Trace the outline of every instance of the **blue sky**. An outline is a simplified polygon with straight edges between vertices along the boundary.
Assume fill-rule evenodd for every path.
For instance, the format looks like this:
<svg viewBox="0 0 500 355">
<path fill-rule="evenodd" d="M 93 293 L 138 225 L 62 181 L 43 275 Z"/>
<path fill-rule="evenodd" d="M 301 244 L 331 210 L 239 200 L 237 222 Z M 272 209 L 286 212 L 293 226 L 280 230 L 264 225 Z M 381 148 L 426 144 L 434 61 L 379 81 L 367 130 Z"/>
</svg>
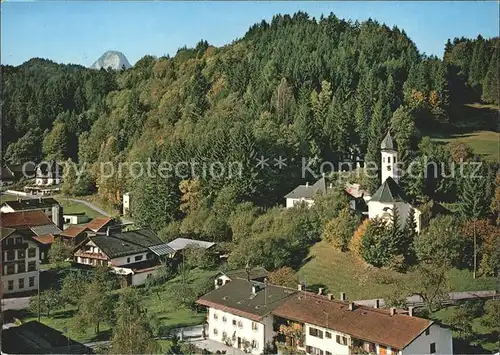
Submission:
<svg viewBox="0 0 500 355">
<path fill-rule="evenodd" d="M 391 26 L 395 25 L 404 30 L 417 45 L 421 52 L 441 56 L 447 39 L 455 37 L 475 37 L 479 34 L 489 38 L 499 34 L 498 15 L 498 2 L 355 2 L 159 2 L 119 2 L 97 1 L 76 2 L 48 1 L 32 1 L 26 2 L 7 0 L 1 3 L 1 64 L 17 65 L 33 57 L 41 57 L 64 63 L 74 63 L 89 66 L 106 50 L 118 50 L 124 53 L 132 64 L 146 54 L 157 55 L 174 54 L 179 47 L 195 45 L 202 38 L 214 45 L 220 46 L 242 36 L 251 25 L 264 19 L 269 20 L 277 13 L 290 14 L 302 9 L 315 17 L 332 12 L 341 18 L 361 21 L 370 17 Z"/>
</svg>

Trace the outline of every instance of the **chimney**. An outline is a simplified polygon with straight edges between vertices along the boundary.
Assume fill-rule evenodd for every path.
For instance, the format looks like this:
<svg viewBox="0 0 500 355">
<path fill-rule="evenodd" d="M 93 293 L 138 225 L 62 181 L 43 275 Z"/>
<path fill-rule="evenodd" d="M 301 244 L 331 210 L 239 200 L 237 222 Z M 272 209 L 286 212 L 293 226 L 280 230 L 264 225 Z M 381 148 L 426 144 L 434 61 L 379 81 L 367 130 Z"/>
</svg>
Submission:
<svg viewBox="0 0 500 355">
<path fill-rule="evenodd" d="M 378 309 L 379 307 L 380 309 L 380 301 L 381 300 L 377 299 L 376 298 L 374 308 Z"/>
<path fill-rule="evenodd" d="M 306 187 L 309 187 L 309 182 L 306 182 Z"/>
<path fill-rule="evenodd" d="M 318 295 L 323 295 L 324 288 L 319 288 L 318 291 Z"/>
<path fill-rule="evenodd" d="M 52 221 L 59 229 L 63 230 L 64 221 L 63 214 L 63 209 L 60 205 L 56 204 L 55 203 L 52 207 Z"/>
<path fill-rule="evenodd" d="M 341 292 L 340 295 L 340 299 L 341 301 L 345 301 L 346 300 L 346 296 L 345 292 Z"/>
<path fill-rule="evenodd" d="M 330 293 L 327 295 L 328 299 L 329 300 L 333 300 L 333 294 Z"/>
<path fill-rule="evenodd" d="M 414 308 L 413 306 L 409 306 L 408 309 L 408 315 L 411 317 L 413 317 L 414 312 Z"/>
<path fill-rule="evenodd" d="M 303 285 L 299 283 L 298 286 L 298 290 L 300 291 L 304 291 L 304 289 Z"/>
<path fill-rule="evenodd" d="M 355 308 L 355 304 L 352 302 L 350 302 L 348 307 L 349 311 L 353 311 Z"/>
<path fill-rule="evenodd" d="M 391 307 L 390 310 L 390 315 L 393 316 L 396 314 L 396 309 L 395 307 Z"/>
</svg>

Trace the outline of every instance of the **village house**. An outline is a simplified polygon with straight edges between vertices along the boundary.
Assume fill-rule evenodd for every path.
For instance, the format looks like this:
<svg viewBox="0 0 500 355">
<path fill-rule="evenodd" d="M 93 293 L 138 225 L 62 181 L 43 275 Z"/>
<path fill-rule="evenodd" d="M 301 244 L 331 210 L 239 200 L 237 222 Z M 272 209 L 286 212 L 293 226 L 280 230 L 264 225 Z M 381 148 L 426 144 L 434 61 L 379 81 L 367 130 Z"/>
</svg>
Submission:
<svg viewBox="0 0 500 355">
<path fill-rule="evenodd" d="M 24 164 L 7 164 L 0 169 L 0 178 L 1 186 L 11 185 L 15 183 L 24 179 L 33 178 L 35 175 L 35 168 L 36 168 L 35 164 L 31 162 L 28 162 Z"/>
<path fill-rule="evenodd" d="M 56 237 L 62 232 L 60 228 L 53 223 L 41 210 L 30 210 L 32 211 L 27 211 L 4 213 L 0 213 L 0 227 L 15 229 L 21 231 L 39 244 L 39 260 L 43 262 L 47 260 L 49 250 Z"/>
<path fill-rule="evenodd" d="M 65 213 L 63 214 L 64 224 L 67 225 L 71 225 L 82 224 L 90 221 L 90 219 L 86 214 L 85 212 L 77 212 L 75 213 Z"/>
<path fill-rule="evenodd" d="M 221 287 L 234 279 L 244 279 L 254 281 L 263 282 L 268 276 L 269 272 L 265 268 L 261 267 L 257 267 L 253 268 L 247 268 L 228 271 L 221 271 L 216 275 L 215 282 L 215 288 Z"/>
<path fill-rule="evenodd" d="M 81 243 L 87 238 L 87 232 L 90 232 L 86 225 L 70 225 L 64 230 L 60 233 L 58 237 L 64 241 L 69 245 L 76 247 Z"/>
<path fill-rule="evenodd" d="M 112 272 L 121 276 L 125 285 L 140 285 L 145 283 L 147 279 L 153 275 L 161 265 L 161 261 L 175 253 L 168 245 L 164 243 L 151 231 L 147 229 L 140 229 L 132 231 L 121 232 L 108 229 L 107 233 L 89 236 L 75 248 L 74 255 L 74 262 L 81 265 L 94 266 L 102 265 L 110 267 Z"/>
<path fill-rule="evenodd" d="M 190 246 L 196 247 L 207 250 L 213 248 L 216 244 L 212 242 L 210 242 L 199 240 L 184 238 L 176 238 L 167 244 L 174 252 L 174 254 L 183 250 L 188 247 L 192 247 Z M 173 254 L 172 257 L 174 256 Z"/>
<path fill-rule="evenodd" d="M 35 186 L 45 186 L 58 185 L 62 183 L 63 175 L 63 166 L 53 160 L 52 162 L 43 162 L 37 165 L 35 175 Z"/>
<path fill-rule="evenodd" d="M 286 208 L 290 208 L 294 207 L 298 205 L 305 204 L 309 207 L 314 204 L 314 198 L 318 195 L 325 194 L 327 191 L 327 187 L 325 177 L 323 177 L 311 185 L 308 182 L 304 185 L 299 185 L 293 190 L 285 196 L 286 202 Z"/>
<path fill-rule="evenodd" d="M 2 273 L 1 277 L 3 293 L 8 294 L 37 290 L 39 279 L 38 269 L 39 267 L 39 249 L 38 244 L 34 239 L 34 233 L 28 229 L 8 228 L 1 226 L 0 231 L 2 259 Z"/>
<path fill-rule="evenodd" d="M 27 199 L 18 198 L 17 200 L 7 201 L 3 203 L 0 208 L 0 212 L 5 213 L 10 213 L 14 212 L 27 211 L 40 210 L 49 218 L 62 230 L 63 224 L 63 208 L 55 199 L 51 198 L 44 198 L 40 197 L 38 198 L 25 198 Z"/>
<path fill-rule="evenodd" d="M 304 291 L 301 284 L 297 290 L 244 279 L 235 279 L 199 298 L 197 303 L 208 308 L 207 317 L 209 339 L 255 354 L 263 353 L 265 346 L 277 341 L 279 346 L 286 346 L 291 351 L 303 351 L 307 354 L 319 355 L 348 354 L 367 352 L 379 354 L 453 354 L 452 337 L 451 331 L 429 320 L 414 316 L 412 307 L 408 310 L 384 309 L 361 306 L 351 302 L 333 299 L 332 295 L 316 294 Z M 287 332 L 287 328 L 294 331 Z"/>
</svg>

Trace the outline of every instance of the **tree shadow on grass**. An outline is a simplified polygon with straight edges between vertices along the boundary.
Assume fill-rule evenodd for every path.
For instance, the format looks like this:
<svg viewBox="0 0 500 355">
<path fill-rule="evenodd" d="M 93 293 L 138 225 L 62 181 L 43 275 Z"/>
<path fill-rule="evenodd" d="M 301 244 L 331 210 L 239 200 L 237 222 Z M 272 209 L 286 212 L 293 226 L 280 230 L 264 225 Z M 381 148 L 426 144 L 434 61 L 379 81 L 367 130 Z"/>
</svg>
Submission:
<svg viewBox="0 0 500 355">
<path fill-rule="evenodd" d="M 51 318 L 56 319 L 61 319 L 70 318 L 74 317 L 77 312 L 77 310 L 76 309 L 72 309 L 70 310 L 65 310 L 54 312 Z"/>
<path fill-rule="evenodd" d="M 93 337 L 89 339 L 89 342 L 105 341 L 110 339 L 112 334 L 112 330 L 110 329 L 102 331 L 101 331 L 97 334 L 93 336 Z"/>
</svg>

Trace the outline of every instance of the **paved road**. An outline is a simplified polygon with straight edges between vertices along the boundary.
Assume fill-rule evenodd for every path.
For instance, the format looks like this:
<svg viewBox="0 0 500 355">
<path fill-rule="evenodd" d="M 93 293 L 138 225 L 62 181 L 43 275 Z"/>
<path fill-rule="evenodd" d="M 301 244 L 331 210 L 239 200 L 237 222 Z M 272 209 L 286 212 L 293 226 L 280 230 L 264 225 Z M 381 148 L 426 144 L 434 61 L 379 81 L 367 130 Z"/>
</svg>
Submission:
<svg viewBox="0 0 500 355">
<path fill-rule="evenodd" d="M 2 310 L 18 310 L 27 309 L 29 306 L 30 297 L 22 297 L 18 298 L 4 298 L 2 301 Z"/>
</svg>

